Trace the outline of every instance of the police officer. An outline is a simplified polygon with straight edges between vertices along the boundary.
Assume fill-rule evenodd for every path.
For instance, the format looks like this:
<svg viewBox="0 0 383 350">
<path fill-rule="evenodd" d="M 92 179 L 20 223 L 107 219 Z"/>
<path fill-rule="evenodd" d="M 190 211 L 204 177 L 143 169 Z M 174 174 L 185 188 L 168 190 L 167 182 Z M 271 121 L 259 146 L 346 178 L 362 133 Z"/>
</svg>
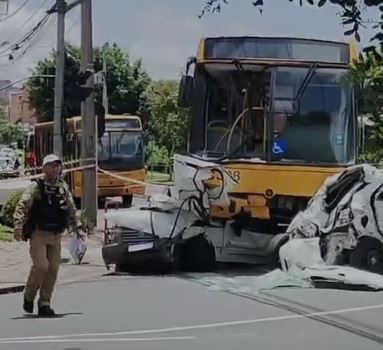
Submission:
<svg viewBox="0 0 383 350">
<path fill-rule="evenodd" d="M 14 217 L 14 223 L 15 227 L 14 238 L 20 240 L 30 241 L 30 253 L 32 261 L 32 265 L 25 290 L 23 307 L 25 312 L 33 313 L 35 298 L 39 289 L 40 293 L 38 303 L 38 315 L 43 316 L 52 316 L 56 314 L 51 307 L 51 299 L 55 284 L 61 259 L 61 237 L 67 227 L 71 227 L 79 235 L 84 238 L 80 230 L 81 225 L 77 216 L 74 202 L 68 186 L 65 181 L 61 178 L 62 162 L 55 154 L 49 154 L 43 160 L 43 168 L 44 178 L 33 182 L 29 188 L 24 192 L 15 210 Z"/>
</svg>

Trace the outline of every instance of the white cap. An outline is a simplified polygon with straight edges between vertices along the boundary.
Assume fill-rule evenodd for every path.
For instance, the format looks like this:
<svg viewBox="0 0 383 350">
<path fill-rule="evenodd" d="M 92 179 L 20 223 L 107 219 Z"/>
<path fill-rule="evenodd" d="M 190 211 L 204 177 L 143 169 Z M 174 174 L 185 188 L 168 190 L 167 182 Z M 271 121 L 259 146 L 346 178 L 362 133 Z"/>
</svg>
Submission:
<svg viewBox="0 0 383 350">
<path fill-rule="evenodd" d="M 50 163 L 59 162 L 60 164 L 62 163 L 60 158 L 54 154 L 50 154 L 46 156 L 45 156 L 43 160 L 42 166 L 44 166 Z"/>
</svg>

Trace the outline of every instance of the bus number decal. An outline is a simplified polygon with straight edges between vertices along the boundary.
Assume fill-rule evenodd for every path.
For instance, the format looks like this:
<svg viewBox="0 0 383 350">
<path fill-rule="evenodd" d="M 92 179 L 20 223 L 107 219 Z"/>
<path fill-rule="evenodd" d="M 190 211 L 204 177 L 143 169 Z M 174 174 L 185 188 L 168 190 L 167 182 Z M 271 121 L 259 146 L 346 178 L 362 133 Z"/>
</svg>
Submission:
<svg viewBox="0 0 383 350">
<path fill-rule="evenodd" d="M 241 172 L 237 171 L 228 170 L 228 171 L 233 178 L 238 182 L 240 181 L 241 175 L 240 177 L 240 173 Z"/>
</svg>

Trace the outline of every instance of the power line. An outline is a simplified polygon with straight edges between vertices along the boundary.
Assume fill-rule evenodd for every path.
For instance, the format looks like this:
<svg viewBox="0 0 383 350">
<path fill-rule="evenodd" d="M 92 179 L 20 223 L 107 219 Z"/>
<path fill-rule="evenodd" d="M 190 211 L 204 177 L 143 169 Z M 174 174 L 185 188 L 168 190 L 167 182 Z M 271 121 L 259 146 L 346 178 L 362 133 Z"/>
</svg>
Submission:
<svg viewBox="0 0 383 350">
<path fill-rule="evenodd" d="M 43 2 L 34 13 L 32 13 L 30 17 L 23 23 L 13 35 L 6 40 L 4 42 L 9 44 L 4 50 L 0 51 L 0 55 L 1 54 L 10 50 L 18 44 L 17 42 L 12 44 L 10 44 L 9 45 L 10 38 L 11 38 L 16 34 L 20 32 L 22 28 L 24 28 L 37 14 L 44 6 L 47 2 L 49 0 L 44 0 Z M 42 20 L 41 20 L 25 34 L 24 35 L 22 38 L 24 38 L 28 36 L 30 32 L 34 30 L 45 17 L 49 15 L 45 14 Z M 23 39 L 19 39 L 20 42 Z"/>
<path fill-rule="evenodd" d="M 22 9 L 23 9 L 30 0 L 25 0 L 23 4 L 12 13 L 2 19 L 0 19 L 0 23 L 1 22 L 8 20 L 8 19 L 13 17 L 15 15 Z"/>
<path fill-rule="evenodd" d="M 40 30 L 34 37 L 29 40 L 29 44 L 23 51 L 23 52 L 19 54 L 15 57 L 12 54 L 8 53 L 4 54 L 0 54 L 0 57 L 6 57 L 12 55 L 12 59 L 11 59 L 6 63 L 0 65 L 0 68 L 9 65 L 13 64 L 25 55 L 34 44 L 39 41 L 40 38 L 42 34 L 51 28 L 56 25 L 57 21 L 56 17 L 53 21 L 44 28 L 41 27 Z M 66 32 L 66 36 L 68 36 L 77 26 L 81 18 L 79 15 L 75 21 L 74 22 L 71 18 L 67 18 L 69 19 L 71 23 L 70 27 L 67 28 Z M 52 43 L 44 45 L 35 46 L 41 48 L 53 47 L 54 43 L 53 41 Z M 16 52 L 20 51 L 20 49 L 24 46 L 21 46 Z M 45 0 L 44 3 L 45 3 L 49 0 Z M 48 23 L 48 20 L 47 22 L 44 23 Z"/>
<path fill-rule="evenodd" d="M 26 54 L 29 49 L 40 39 L 42 34 L 44 33 L 44 32 L 42 28 L 39 32 L 37 32 L 35 36 L 29 41 L 29 45 L 23 50 L 21 54 L 16 57 L 13 61 L 15 61 L 17 60 Z M 52 27 L 56 24 L 56 21 L 52 21 L 52 23 L 48 24 L 46 28 L 43 28 L 46 29 L 46 30 Z M 44 23 L 48 23 L 48 19 L 47 21 Z"/>
<path fill-rule="evenodd" d="M 24 44 L 31 39 L 42 26 L 47 22 L 49 15 L 45 15 L 33 28 L 18 41 L 10 46 L 9 46 L 0 52 L 0 54 L 2 54 L 10 51 L 13 52 L 19 50 L 23 45 Z"/>
<path fill-rule="evenodd" d="M 16 33 L 16 34 L 18 33 L 40 12 L 48 1 L 49 0 L 44 0 L 42 4 L 38 7 L 36 11 L 34 11 L 31 15 L 18 29 Z M 9 41 L 8 39 L 7 41 Z"/>
</svg>

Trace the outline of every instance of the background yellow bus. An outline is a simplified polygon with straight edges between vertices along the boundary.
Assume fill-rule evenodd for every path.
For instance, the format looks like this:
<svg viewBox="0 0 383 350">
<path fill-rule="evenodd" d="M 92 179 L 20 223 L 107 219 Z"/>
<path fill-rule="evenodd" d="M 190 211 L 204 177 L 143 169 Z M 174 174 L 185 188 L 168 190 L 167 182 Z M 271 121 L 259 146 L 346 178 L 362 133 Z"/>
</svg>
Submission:
<svg viewBox="0 0 383 350">
<path fill-rule="evenodd" d="M 98 167 L 104 170 L 117 175 L 142 181 L 145 181 L 144 152 L 143 133 L 141 120 L 138 116 L 128 115 L 105 115 L 105 131 L 102 137 L 98 139 Z M 145 185 L 133 183 L 126 180 L 118 179 L 110 175 L 98 172 L 98 192 L 99 200 L 101 204 L 106 197 L 112 197 L 121 196 L 123 200 L 123 205 L 131 205 L 133 194 L 145 194 Z M 80 165 L 81 153 L 81 117 L 74 117 L 66 120 L 64 128 L 64 144 L 63 149 L 64 161 L 78 161 L 71 163 L 71 167 Z M 43 157 L 53 151 L 53 122 L 36 123 L 32 143 L 37 165 L 41 164 Z M 82 170 L 68 173 L 67 180 L 71 187 L 76 203 L 80 206 L 82 193 Z"/>
</svg>

